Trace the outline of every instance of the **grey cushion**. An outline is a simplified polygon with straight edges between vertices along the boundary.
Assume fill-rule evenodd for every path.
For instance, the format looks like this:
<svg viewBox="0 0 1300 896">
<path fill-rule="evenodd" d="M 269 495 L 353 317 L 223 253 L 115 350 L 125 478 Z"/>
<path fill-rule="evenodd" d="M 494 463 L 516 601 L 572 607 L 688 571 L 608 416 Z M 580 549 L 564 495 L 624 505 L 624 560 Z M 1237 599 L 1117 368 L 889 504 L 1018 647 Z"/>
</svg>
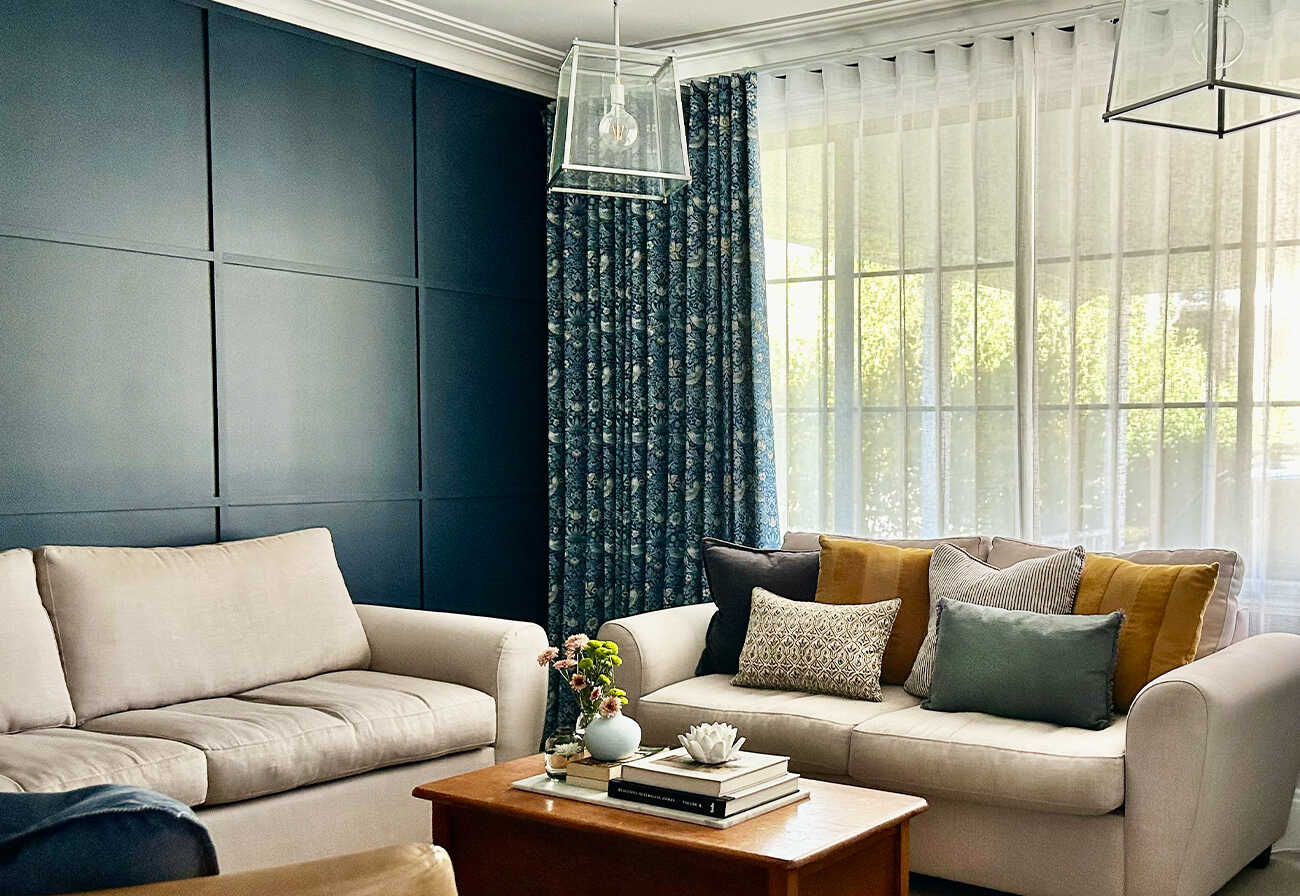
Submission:
<svg viewBox="0 0 1300 896">
<path fill-rule="evenodd" d="M 936 651 L 930 695 L 921 706 L 931 710 L 949 712 L 984 712 L 1000 716 L 1097 729 L 1110 725 L 1113 687 L 1119 632 L 1124 613 L 1079 616 L 998 609 L 942 598 L 938 599 Z"/>
<path fill-rule="evenodd" d="M 495 703 L 487 694 L 459 685 L 362 670 L 348 670 L 260 688 L 232 697 L 199 700 L 155 709 L 130 711 L 98 718 L 87 724 L 93 730 L 170 739 L 201 749 L 208 768 L 207 804 L 237 801 L 390 766 L 491 744 L 495 737 Z"/>
<path fill-rule="evenodd" d="M 999 570 L 951 545 L 941 545 L 935 548 L 931 559 L 929 579 L 931 610 L 926 636 L 904 687 L 911 695 L 928 697 L 933 671 L 937 602 L 942 597 L 988 606 L 1045 613 L 1067 614 L 1072 612 L 1083 566 L 1084 550 L 1078 548 L 1027 561 L 1003 570 Z"/>
<path fill-rule="evenodd" d="M 59 641 L 70 695 L 79 722 L 112 713 L 232 694 L 252 687 L 370 664 L 369 645 L 335 560 L 329 531 L 315 529 L 258 539 L 184 548 L 44 547 L 36 555 L 38 584 Z"/>
<path fill-rule="evenodd" d="M 4 628 L 0 643 L 0 733 L 10 733 L 32 728 L 73 725 L 74 716 L 51 623 L 38 593 L 32 552 L 24 548 L 0 552 L 0 615 Z"/>
<path fill-rule="evenodd" d="M 792 601 L 755 587 L 749 627 L 740 659 L 740 668 L 732 683 L 739 686 L 806 691 L 880 702 L 882 696 L 880 679 L 883 653 L 901 602 L 897 599 L 858 605 L 837 605 Z"/>
<path fill-rule="evenodd" d="M 196 805 L 204 801 L 207 790 L 205 762 L 201 751 L 182 743 L 150 737 L 127 737 L 68 728 L 52 728 L 0 736 L 0 790 L 35 792 L 65 791 L 98 784 L 123 784 L 157 791 L 189 805 Z"/>
<path fill-rule="evenodd" d="M 801 773 L 840 777 L 848 772 L 850 735 L 856 725 L 889 713 L 917 706 L 919 701 L 896 686 L 882 686 L 882 702 L 871 702 L 808 692 L 734 687 L 730 683 L 730 676 L 720 674 L 691 678 L 663 687 L 640 699 L 635 717 L 642 727 L 644 744 L 675 743 L 677 734 L 687 731 L 691 725 L 707 721 L 719 721 L 734 724 L 747 739 L 746 749 L 791 756 L 791 768 Z"/>
</svg>

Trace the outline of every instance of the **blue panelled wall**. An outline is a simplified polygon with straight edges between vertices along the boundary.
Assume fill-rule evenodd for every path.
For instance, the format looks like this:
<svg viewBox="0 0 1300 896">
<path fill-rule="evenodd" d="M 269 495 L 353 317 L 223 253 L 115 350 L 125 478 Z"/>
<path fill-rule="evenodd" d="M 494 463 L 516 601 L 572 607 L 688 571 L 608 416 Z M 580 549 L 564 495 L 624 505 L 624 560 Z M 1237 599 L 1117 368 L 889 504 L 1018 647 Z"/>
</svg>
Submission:
<svg viewBox="0 0 1300 896">
<path fill-rule="evenodd" d="M 0 25 L 0 549 L 47 544 L 180 545 L 233 539 L 316 525 L 331 527 L 346 580 L 356 601 L 544 620 L 546 552 L 542 98 L 196 0 L 5 0 Z"/>
</svg>

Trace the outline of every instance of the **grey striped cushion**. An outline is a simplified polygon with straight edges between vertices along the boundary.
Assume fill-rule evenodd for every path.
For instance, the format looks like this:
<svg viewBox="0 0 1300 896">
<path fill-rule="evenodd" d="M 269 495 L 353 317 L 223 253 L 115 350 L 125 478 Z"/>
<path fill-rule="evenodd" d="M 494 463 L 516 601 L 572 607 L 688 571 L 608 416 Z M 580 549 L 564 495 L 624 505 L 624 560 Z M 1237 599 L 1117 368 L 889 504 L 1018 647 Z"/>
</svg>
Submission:
<svg viewBox="0 0 1300 896">
<path fill-rule="evenodd" d="M 926 635 L 904 689 L 913 696 L 929 698 L 936 650 L 936 609 L 939 598 L 944 597 L 984 606 L 1006 609 L 1058 614 L 1072 613 L 1085 557 L 1084 548 L 1078 547 L 1040 558 L 1024 560 L 1004 569 L 997 569 L 948 544 L 941 544 L 934 549 L 929 568 L 930 616 Z"/>
</svg>

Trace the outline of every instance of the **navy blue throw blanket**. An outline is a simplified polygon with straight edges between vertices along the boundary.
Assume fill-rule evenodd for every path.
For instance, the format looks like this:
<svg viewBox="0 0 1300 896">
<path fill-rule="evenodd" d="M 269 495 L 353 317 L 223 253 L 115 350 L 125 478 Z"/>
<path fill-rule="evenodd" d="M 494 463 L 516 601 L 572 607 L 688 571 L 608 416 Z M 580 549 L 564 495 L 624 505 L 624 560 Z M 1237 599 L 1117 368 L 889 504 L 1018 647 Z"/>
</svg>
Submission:
<svg viewBox="0 0 1300 896">
<path fill-rule="evenodd" d="M 217 874 L 217 855 L 207 831 L 187 805 L 157 793 L 127 786 L 101 785 L 60 793 L 0 793 L 0 892 L 8 896 L 33 896 L 94 890 Z"/>
</svg>

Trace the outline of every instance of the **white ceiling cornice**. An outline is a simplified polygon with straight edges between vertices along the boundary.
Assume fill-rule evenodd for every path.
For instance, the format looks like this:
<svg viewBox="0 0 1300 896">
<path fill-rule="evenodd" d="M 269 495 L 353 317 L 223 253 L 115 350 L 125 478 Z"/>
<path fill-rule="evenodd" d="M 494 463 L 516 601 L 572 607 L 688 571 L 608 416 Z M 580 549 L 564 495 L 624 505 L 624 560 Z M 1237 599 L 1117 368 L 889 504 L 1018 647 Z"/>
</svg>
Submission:
<svg viewBox="0 0 1300 896">
<path fill-rule="evenodd" d="M 868 0 L 856 4 L 747 25 L 649 42 L 641 45 L 676 52 L 679 76 L 684 79 L 755 68 L 774 69 L 861 51 L 920 43 L 946 37 L 1014 27 L 1060 16 L 1062 20 L 1090 13 L 1117 12 L 1120 0 L 974 0 Z"/>
<path fill-rule="evenodd" d="M 543 95 L 554 95 L 564 52 L 430 9 L 409 0 L 222 0 L 228 5 L 427 63 Z"/>
<path fill-rule="evenodd" d="M 645 42 L 638 45 L 677 53 L 679 77 L 687 79 L 754 68 L 774 69 L 861 51 L 916 43 L 1047 19 L 1117 11 L 1120 0 L 866 0 L 840 7 L 722 29 Z M 567 49 L 553 48 L 440 12 L 413 0 L 222 0 L 232 6 L 424 62 L 543 95 L 554 96 L 559 69 Z"/>
</svg>

